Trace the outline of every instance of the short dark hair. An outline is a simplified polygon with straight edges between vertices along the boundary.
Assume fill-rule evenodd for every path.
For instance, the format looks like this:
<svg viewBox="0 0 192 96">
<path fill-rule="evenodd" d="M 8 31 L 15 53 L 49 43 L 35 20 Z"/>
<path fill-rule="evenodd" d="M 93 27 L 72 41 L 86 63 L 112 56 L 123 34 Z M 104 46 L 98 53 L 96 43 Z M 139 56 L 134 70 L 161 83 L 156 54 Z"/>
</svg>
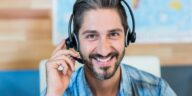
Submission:
<svg viewBox="0 0 192 96">
<path fill-rule="evenodd" d="M 117 10 L 118 13 L 120 17 L 121 21 L 123 27 L 125 32 L 127 31 L 128 27 L 127 20 L 127 16 L 124 8 L 122 4 L 121 5 L 121 0 L 76 0 L 76 1 L 73 7 L 73 27 L 74 25 L 73 30 L 73 31 L 77 36 L 79 32 L 79 30 L 81 27 L 83 20 L 84 13 L 90 10 L 99 9 L 113 9 Z"/>
</svg>

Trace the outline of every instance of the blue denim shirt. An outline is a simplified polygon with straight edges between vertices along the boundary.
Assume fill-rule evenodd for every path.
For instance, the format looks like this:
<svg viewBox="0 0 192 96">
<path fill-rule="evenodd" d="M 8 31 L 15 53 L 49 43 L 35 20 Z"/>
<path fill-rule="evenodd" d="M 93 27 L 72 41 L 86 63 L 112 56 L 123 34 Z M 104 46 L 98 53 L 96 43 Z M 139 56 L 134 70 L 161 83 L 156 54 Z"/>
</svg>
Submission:
<svg viewBox="0 0 192 96">
<path fill-rule="evenodd" d="M 130 66 L 129 65 L 121 64 L 121 71 L 122 75 L 121 77 L 120 88 L 118 92 L 118 96 L 177 96 L 173 90 L 170 87 L 167 82 L 160 78 L 154 76 L 150 74 L 137 69 Z M 89 86 L 85 78 L 84 72 L 84 68 L 82 67 L 77 70 L 77 71 L 73 73 L 70 83 L 66 91 L 63 96 L 93 96 L 93 95 Z M 46 91 L 42 92 L 41 96 L 45 96 L 45 92 Z"/>
</svg>

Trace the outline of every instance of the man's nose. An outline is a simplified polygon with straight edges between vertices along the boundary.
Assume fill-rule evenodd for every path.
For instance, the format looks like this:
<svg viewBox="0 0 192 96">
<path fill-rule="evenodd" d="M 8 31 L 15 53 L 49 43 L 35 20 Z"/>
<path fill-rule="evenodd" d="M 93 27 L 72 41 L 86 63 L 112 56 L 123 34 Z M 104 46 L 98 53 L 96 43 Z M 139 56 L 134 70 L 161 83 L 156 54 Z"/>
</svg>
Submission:
<svg viewBox="0 0 192 96">
<path fill-rule="evenodd" d="M 97 52 L 103 56 L 107 56 L 111 51 L 111 44 L 112 42 L 107 38 L 101 38 L 98 43 L 97 48 Z"/>
</svg>

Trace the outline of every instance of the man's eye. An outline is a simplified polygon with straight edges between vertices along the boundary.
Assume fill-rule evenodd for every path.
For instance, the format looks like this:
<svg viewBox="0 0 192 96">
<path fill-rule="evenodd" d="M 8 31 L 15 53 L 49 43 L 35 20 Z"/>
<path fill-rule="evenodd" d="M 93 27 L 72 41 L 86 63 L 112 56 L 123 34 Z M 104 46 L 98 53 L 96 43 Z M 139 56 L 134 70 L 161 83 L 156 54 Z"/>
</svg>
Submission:
<svg viewBox="0 0 192 96">
<path fill-rule="evenodd" d="M 109 34 L 110 36 L 110 38 L 117 38 L 120 34 L 117 32 L 113 32 Z"/>
<path fill-rule="evenodd" d="M 86 36 L 86 39 L 93 40 L 95 40 L 97 36 L 94 34 L 90 34 Z"/>
</svg>

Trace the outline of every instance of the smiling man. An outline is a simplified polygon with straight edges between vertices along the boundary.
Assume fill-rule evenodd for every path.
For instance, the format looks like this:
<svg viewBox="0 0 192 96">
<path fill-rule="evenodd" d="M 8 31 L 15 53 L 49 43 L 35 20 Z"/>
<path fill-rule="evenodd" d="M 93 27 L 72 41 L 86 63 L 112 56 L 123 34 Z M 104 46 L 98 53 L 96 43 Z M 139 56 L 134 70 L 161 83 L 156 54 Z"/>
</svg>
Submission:
<svg viewBox="0 0 192 96">
<path fill-rule="evenodd" d="M 113 77 L 114 74 L 118 74 L 114 76 L 120 76 L 120 69 L 119 65 L 124 55 L 125 45 L 124 47 L 125 33 L 123 27 L 121 23 L 120 17 L 116 10 L 106 9 L 97 9 L 95 10 L 91 10 L 85 14 L 84 18 L 86 18 L 82 24 L 82 26 L 79 31 L 79 34 L 80 52 L 85 61 L 86 66 L 85 67 L 85 74 L 87 74 L 87 76 L 91 76 L 93 78 L 97 78 L 101 80 L 106 80 Z M 86 45 L 92 45 L 90 46 L 84 46 Z M 92 80 L 87 80 L 90 81 Z"/>
<path fill-rule="evenodd" d="M 65 44 L 66 42 L 64 39 L 57 47 L 48 61 L 46 65 L 47 73 L 47 88 L 42 94 L 42 96 L 46 95 L 47 96 L 98 96 L 176 96 L 176 95 L 166 82 L 162 79 L 154 76 L 150 74 L 120 63 L 125 53 L 126 33 L 128 29 L 127 18 L 124 7 L 122 5 L 122 0 L 77 0 L 74 6 L 73 13 L 74 34 L 77 39 L 77 46 L 76 51 L 72 49 L 67 49 Z M 75 58 L 81 58 L 83 62 L 84 66 L 75 71 Z"/>
</svg>

